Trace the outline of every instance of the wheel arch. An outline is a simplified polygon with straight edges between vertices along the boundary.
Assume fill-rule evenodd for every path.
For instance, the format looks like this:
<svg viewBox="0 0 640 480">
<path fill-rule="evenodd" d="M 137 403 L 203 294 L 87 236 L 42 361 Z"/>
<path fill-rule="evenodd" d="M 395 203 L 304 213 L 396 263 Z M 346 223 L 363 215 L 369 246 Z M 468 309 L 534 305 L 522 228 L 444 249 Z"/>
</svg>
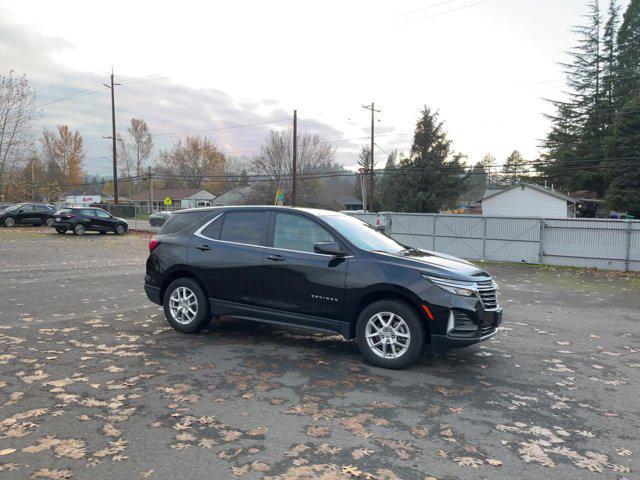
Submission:
<svg viewBox="0 0 640 480">
<path fill-rule="evenodd" d="M 356 326 L 359 315 L 366 306 L 374 302 L 382 300 L 394 300 L 402 302 L 409 306 L 423 322 L 426 337 L 425 339 L 426 343 L 431 343 L 431 330 L 425 313 L 421 307 L 421 302 L 417 296 L 410 291 L 401 287 L 382 286 L 377 289 L 367 293 L 357 300 L 352 311 L 350 326 L 350 339 L 356 338 Z"/>
<path fill-rule="evenodd" d="M 161 283 L 160 288 L 160 300 L 163 301 L 166 290 L 170 283 L 179 278 L 187 278 L 191 279 L 197 283 L 200 287 L 208 299 L 209 297 L 209 293 L 204 282 L 192 271 L 186 267 L 182 266 L 176 268 L 165 275 Z"/>
</svg>

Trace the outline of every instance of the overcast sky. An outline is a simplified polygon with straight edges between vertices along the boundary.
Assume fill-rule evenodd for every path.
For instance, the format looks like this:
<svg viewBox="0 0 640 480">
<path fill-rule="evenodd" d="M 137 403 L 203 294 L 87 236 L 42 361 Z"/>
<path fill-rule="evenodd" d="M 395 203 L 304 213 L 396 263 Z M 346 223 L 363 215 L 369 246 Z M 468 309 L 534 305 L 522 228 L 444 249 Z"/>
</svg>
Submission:
<svg viewBox="0 0 640 480">
<path fill-rule="evenodd" d="M 368 142 L 369 112 L 360 105 L 374 101 L 381 110 L 376 127 L 377 161 L 383 163 L 387 153 L 396 147 L 408 152 L 415 122 L 423 104 L 439 110 L 456 151 L 469 155 L 468 163 L 474 163 L 490 152 L 501 162 L 515 148 L 531 160 L 539 156 L 539 142 L 549 127 L 542 114 L 550 108 L 543 98 L 559 96 L 564 85 L 563 76 L 558 64 L 575 42 L 569 28 L 583 21 L 587 0 L 495 0 L 319 1 L 158 1 L 54 1 L 0 0 L 0 64 L 4 73 L 11 69 L 27 74 L 37 91 L 37 103 L 43 107 L 38 127 L 65 123 L 85 136 L 88 156 L 85 168 L 89 173 L 110 174 L 109 141 L 100 137 L 111 134 L 109 90 L 104 87 L 112 64 L 120 87 L 116 87 L 117 127 L 122 132 L 132 116 L 146 119 L 161 148 L 186 133 L 207 134 L 230 154 L 250 156 L 256 152 L 269 128 L 288 126 L 293 109 L 298 109 L 300 131 L 319 132 L 337 148 L 337 159 L 346 166 L 355 164 L 360 145 Z"/>
</svg>

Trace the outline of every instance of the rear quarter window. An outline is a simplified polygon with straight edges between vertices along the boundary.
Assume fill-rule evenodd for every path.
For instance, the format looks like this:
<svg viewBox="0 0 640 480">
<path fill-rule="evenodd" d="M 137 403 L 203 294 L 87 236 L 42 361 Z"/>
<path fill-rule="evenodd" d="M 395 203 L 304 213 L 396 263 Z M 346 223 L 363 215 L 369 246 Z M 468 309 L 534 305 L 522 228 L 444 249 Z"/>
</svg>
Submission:
<svg viewBox="0 0 640 480">
<path fill-rule="evenodd" d="M 202 219 L 206 216 L 210 216 L 213 212 L 209 211 L 204 211 L 200 212 L 176 213 L 169 216 L 167 220 L 160 231 L 161 234 L 170 234 L 179 232 L 192 225 Z"/>
</svg>

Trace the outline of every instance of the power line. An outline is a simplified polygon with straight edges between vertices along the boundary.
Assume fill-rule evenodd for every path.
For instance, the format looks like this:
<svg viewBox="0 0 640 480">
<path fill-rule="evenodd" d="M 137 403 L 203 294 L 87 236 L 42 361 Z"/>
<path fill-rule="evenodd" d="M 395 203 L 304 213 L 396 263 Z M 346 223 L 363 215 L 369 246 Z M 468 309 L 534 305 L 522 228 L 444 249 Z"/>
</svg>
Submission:
<svg viewBox="0 0 640 480">
<path fill-rule="evenodd" d="M 398 15 L 397 18 L 409 15 L 423 11 L 431 9 L 448 4 L 449 4 L 454 2 L 458 0 L 447 0 L 434 4 L 430 5 L 420 8 L 408 11 Z"/>
<path fill-rule="evenodd" d="M 433 18 L 451 13 L 461 10 L 469 8 L 492 1 L 493 0 L 481 0 L 476 2 L 458 7 L 448 10 L 427 16 L 419 19 L 408 21 L 404 23 L 413 23 L 417 21 L 425 20 Z"/>
</svg>

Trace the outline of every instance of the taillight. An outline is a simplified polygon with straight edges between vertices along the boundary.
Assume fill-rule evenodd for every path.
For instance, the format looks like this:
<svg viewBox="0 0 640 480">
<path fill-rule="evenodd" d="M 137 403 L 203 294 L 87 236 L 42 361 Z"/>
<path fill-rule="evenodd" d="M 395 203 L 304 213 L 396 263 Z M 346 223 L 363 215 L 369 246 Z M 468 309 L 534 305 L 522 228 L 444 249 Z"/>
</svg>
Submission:
<svg viewBox="0 0 640 480">
<path fill-rule="evenodd" d="M 154 237 L 149 242 L 148 247 L 150 252 L 151 252 L 159 245 L 160 241 L 159 239 Z"/>
</svg>

